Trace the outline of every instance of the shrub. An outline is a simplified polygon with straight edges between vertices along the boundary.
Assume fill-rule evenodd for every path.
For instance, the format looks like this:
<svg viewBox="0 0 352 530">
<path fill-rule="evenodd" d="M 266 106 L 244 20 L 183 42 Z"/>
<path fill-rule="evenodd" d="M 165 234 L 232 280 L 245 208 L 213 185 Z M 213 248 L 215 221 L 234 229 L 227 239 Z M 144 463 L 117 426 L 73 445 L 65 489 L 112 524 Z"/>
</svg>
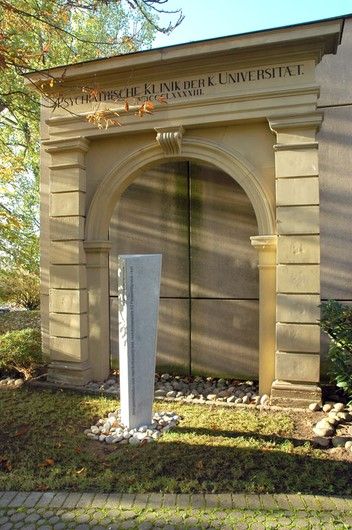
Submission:
<svg viewBox="0 0 352 530">
<path fill-rule="evenodd" d="M 331 364 L 331 374 L 337 386 L 343 390 L 349 398 L 352 398 L 352 307 L 340 304 L 338 301 L 330 300 L 322 305 L 321 320 L 321 327 L 329 336 L 331 340 L 328 353 Z"/>
<path fill-rule="evenodd" d="M 41 332 L 37 329 L 28 328 L 18 331 L 12 331 L 0 336 L 0 370 L 7 371 L 15 370 L 24 375 L 25 379 L 29 379 L 38 367 L 43 364 L 41 345 Z"/>
<path fill-rule="evenodd" d="M 0 275 L 0 298 L 5 301 L 10 302 L 30 310 L 38 308 L 40 304 L 40 281 L 37 274 L 20 269 L 21 270 L 2 271 Z"/>
</svg>

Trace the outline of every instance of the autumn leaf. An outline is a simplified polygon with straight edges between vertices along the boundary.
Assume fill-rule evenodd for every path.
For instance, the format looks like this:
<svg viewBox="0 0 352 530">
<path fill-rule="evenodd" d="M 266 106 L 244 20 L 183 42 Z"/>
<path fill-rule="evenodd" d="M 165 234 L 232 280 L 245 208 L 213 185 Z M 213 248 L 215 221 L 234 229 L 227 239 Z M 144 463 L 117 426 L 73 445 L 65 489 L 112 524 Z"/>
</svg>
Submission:
<svg viewBox="0 0 352 530">
<path fill-rule="evenodd" d="M 15 433 L 14 436 L 19 437 L 24 435 L 27 434 L 30 429 L 30 425 L 28 425 L 24 424 L 19 427 Z"/>
<path fill-rule="evenodd" d="M 156 98 L 159 103 L 167 104 L 167 100 L 165 96 L 157 96 L 157 98 Z"/>
<path fill-rule="evenodd" d="M 12 464 L 5 458 L 0 457 L 0 471 L 9 472 L 12 470 Z"/>
<path fill-rule="evenodd" d="M 36 486 L 36 490 L 39 491 L 47 491 L 49 488 L 49 486 L 45 484 L 40 484 Z"/>
<path fill-rule="evenodd" d="M 198 460 L 200 461 L 197 461 L 195 465 L 196 469 L 200 470 L 204 469 L 204 464 L 202 460 Z"/>
<path fill-rule="evenodd" d="M 46 458 L 42 463 L 38 464 L 38 467 L 49 467 L 54 465 L 55 463 L 55 461 L 51 458 Z"/>
<path fill-rule="evenodd" d="M 129 110 L 129 104 L 127 98 L 124 103 L 124 109 L 127 113 Z"/>
</svg>

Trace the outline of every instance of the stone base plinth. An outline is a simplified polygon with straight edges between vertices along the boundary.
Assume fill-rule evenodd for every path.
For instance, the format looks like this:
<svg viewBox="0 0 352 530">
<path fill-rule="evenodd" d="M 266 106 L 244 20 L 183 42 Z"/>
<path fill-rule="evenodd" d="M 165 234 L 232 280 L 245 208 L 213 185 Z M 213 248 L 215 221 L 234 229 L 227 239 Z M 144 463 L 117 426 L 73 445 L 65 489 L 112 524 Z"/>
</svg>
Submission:
<svg viewBox="0 0 352 530">
<path fill-rule="evenodd" d="M 310 403 L 315 402 L 322 403 L 322 395 L 321 388 L 315 384 L 299 383 L 294 383 L 277 380 L 273 382 L 271 392 L 271 404 L 273 405 L 285 407 L 293 407 L 306 408 Z"/>
<path fill-rule="evenodd" d="M 83 386 L 92 380 L 92 372 L 90 364 L 88 362 L 68 363 L 54 361 L 49 364 L 47 380 L 50 382 L 60 384 L 71 384 L 77 386 Z"/>
</svg>

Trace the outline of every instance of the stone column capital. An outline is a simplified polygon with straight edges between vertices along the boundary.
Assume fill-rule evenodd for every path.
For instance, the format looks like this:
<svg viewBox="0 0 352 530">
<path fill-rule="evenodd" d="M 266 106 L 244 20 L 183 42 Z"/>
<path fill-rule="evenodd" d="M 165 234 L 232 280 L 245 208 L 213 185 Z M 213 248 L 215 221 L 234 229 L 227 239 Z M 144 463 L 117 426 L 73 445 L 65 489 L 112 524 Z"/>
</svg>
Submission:
<svg viewBox="0 0 352 530">
<path fill-rule="evenodd" d="M 276 268 L 276 257 L 277 239 L 277 235 L 261 235 L 250 237 L 252 246 L 254 246 L 258 251 L 259 262 L 258 267 L 260 269 L 272 269 Z"/>
<path fill-rule="evenodd" d="M 72 138 L 46 140 L 42 142 L 42 145 L 47 152 L 53 154 L 60 152 L 67 151 L 76 151 L 84 153 L 88 151 L 89 147 L 89 140 L 81 135 L 76 137 L 70 137 Z"/>
<path fill-rule="evenodd" d="M 256 248 L 259 251 L 275 251 L 277 246 L 277 236 L 275 235 L 260 235 L 256 236 L 251 236 L 250 238 L 252 246 Z"/>
<path fill-rule="evenodd" d="M 85 241 L 84 244 L 84 248 L 87 253 L 109 253 L 112 245 L 110 241 L 102 240 L 96 240 L 94 241 Z"/>
<path fill-rule="evenodd" d="M 323 119 L 323 112 L 315 112 L 313 113 L 301 114 L 282 116 L 270 116 L 267 118 L 271 132 L 278 133 L 288 129 L 295 129 L 310 128 L 314 129 L 318 131 L 322 123 Z"/>
<path fill-rule="evenodd" d="M 107 269 L 109 265 L 109 253 L 112 245 L 110 241 L 98 240 L 94 241 L 84 241 L 84 248 L 86 252 L 87 260 L 87 269 Z"/>
</svg>

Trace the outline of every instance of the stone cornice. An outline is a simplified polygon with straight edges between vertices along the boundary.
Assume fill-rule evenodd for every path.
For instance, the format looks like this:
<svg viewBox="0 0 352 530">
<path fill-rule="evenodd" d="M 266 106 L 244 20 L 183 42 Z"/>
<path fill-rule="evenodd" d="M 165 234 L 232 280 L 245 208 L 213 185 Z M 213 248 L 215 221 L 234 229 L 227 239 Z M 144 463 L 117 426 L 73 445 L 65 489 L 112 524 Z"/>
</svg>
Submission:
<svg viewBox="0 0 352 530">
<path fill-rule="evenodd" d="M 104 76 L 113 72 L 143 69 L 155 69 L 161 65 L 179 62 L 194 62 L 205 56 L 222 57 L 224 54 L 238 56 L 248 51 L 256 55 L 261 48 L 265 48 L 267 56 L 271 49 L 279 48 L 289 50 L 293 50 L 303 44 L 305 48 L 311 50 L 318 62 L 325 53 L 335 53 L 341 36 L 343 17 L 341 19 L 324 21 L 231 36 L 183 44 L 157 49 L 117 56 L 99 60 L 88 61 L 72 65 L 68 65 L 32 73 L 26 75 L 28 85 L 35 84 L 53 77 L 61 78 L 65 74 L 65 80 L 93 76 Z"/>
</svg>

